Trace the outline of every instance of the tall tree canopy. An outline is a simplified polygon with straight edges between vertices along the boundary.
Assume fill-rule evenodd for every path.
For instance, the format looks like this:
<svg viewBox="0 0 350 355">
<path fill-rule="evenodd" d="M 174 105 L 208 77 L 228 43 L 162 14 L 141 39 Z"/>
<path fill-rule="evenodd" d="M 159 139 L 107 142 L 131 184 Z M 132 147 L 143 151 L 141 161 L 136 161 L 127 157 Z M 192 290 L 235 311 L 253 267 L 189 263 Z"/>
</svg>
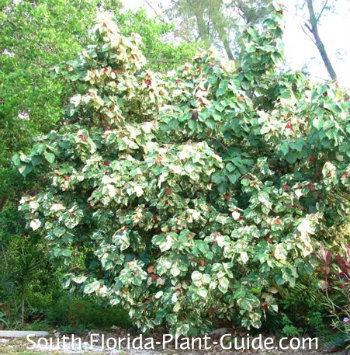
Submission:
<svg viewBox="0 0 350 355">
<path fill-rule="evenodd" d="M 242 25 L 251 24 L 258 24 L 262 22 L 267 13 L 269 0 L 261 0 L 257 1 L 245 0 L 206 0 L 202 1 L 178 0 L 172 0 L 163 10 L 166 16 L 178 23 L 175 31 L 175 35 L 181 38 L 189 38 L 200 40 L 204 47 L 208 47 L 212 45 L 217 48 L 229 59 L 235 59 L 239 56 L 240 48 L 239 44 L 237 40 L 242 29 Z M 297 23 L 302 19 L 301 27 L 314 44 L 329 75 L 332 79 L 336 79 L 335 60 L 336 53 L 329 51 L 322 35 L 322 25 L 326 17 L 331 14 L 339 11 L 339 1 L 335 0 L 313 1 L 315 0 L 298 0 L 293 2 L 285 2 L 289 9 L 288 16 L 295 17 L 294 22 Z M 309 59 L 305 57 L 305 67 L 310 66 Z M 344 47 L 339 49 L 345 54 Z"/>
<path fill-rule="evenodd" d="M 165 13 L 173 20 L 179 22 L 178 29 L 175 34 L 183 38 L 194 38 L 201 41 L 205 46 L 209 46 L 213 44 L 222 49 L 228 58 L 233 60 L 239 50 L 237 39 L 242 28 L 242 25 L 261 23 L 267 14 L 267 10 L 268 0 L 261 0 L 257 1 L 247 0 L 233 0 L 229 1 L 217 0 L 197 0 L 193 1 L 187 0 L 173 0 L 168 8 L 165 9 Z"/>
</svg>

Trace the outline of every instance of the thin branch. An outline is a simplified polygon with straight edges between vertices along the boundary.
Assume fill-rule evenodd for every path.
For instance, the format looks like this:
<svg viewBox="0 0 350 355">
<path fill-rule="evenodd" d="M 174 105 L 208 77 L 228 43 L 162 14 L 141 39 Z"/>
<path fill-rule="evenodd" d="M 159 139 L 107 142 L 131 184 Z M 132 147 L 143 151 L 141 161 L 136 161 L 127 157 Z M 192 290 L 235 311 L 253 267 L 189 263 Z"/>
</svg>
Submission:
<svg viewBox="0 0 350 355">
<path fill-rule="evenodd" d="M 144 0 L 144 1 L 149 8 L 152 9 L 156 16 L 158 16 L 162 22 L 165 22 L 161 15 L 159 13 L 148 0 Z"/>
<path fill-rule="evenodd" d="M 316 20 L 317 24 L 318 23 L 322 14 L 326 7 L 328 3 L 328 0 L 326 0 Z"/>
<path fill-rule="evenodd" d="M 312 36 L 305 30 L 305 29 L 306 26 L 308 30 L 312 33 L 311 29 L 310 28 L 307 23 L 305 23 L 305 27 L 302 24 L 301 27 L 303 31 L 306 35 L 312 42 L 312 43 L 316 45 L 316 43 Z"/>
<path fill-rule="evenodd" d="M 313 31 L 309 24 L 306 22 L 305 22 L 304 26 L 312 33 L 313 33 Z"/>
</svg>

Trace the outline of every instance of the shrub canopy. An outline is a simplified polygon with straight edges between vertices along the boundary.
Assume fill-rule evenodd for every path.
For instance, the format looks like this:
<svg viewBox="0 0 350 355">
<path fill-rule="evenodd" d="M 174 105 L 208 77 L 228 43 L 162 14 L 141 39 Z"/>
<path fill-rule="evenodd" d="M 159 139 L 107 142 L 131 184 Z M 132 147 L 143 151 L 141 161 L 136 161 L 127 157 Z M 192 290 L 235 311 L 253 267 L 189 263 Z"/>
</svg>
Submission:
<svg viewBox="0 0 350 355">
<path fill-rule="evenodd" d="M 42 171 L 40 192 L 22 198 L 21 210 L 25 211 L 30 228 L 42 231 L 51 247 L 51 254 L 67 271 L 64 283 L 67 287 L 103 298 L 112 304 L 120 304 L 127 309 L 135 323 L 144 331 L 164 323 L 177 334 L 193 334 L 206 331 L 215 319 L 241 320 L 244 327 L 260 327 L 265 313 L 278 311 L 276 300 L 279 287 L 293 286 L 300 275 L 313 272 L 312 254 L 319 241 L 327 241 L 327 228 L 344 224 L 350 208 L 345 197 L 349 187 L 350 130 L 349 95 L 332 83 L 316 84 L 300 73 L 279 74 L 275 66 L 282 58 L 282 7 L 273 4 L 263 27 L 248 27 L 241 36 L 242 53 L 238 63 L 222 63 L 210 52 L 165 75 L 141 70 L 145 60 L 138 48 L 141 39 L 137 36 L 123 37 L 112 20 L 102 15 L 91 31 L 91 43 L 76 60 L 61 67 L 62 74 L 78 83 L 79 92 L 72 97 L 61 128 L 38 138 L 30 154 L 14 156 L 13 161 L 24 176 L 34 169 Z"/>
</svg>

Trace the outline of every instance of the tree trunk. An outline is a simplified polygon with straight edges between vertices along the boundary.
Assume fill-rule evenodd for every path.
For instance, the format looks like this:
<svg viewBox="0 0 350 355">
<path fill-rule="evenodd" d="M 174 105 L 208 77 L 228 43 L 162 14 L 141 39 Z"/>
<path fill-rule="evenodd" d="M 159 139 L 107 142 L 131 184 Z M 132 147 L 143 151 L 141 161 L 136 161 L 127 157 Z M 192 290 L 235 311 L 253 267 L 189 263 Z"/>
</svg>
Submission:
<svg viewBox="0 0 350 355">
<path fill-rule="evenodd" d="M 234 60 L 234 56 L 231 50 L 228 39 L 227 38 L 227 37 L 222 39 L 223 44 L 228 57 L 230 60 Z"/>
<path fill-rule="evenodd" d="M 308 30 L 311 32 L 315 40 L 315 43 L 320 54 L 324 64 L 330 76 L 333 80 L 335 80 L 337 76 L 331 62 L 329 58 L 323 42 L 320 37 L 319 33 L 318 32 L 318 21 L 316 18 L 314 11 L 313 4 L 313 0 L 306 0 L 307 2 L 308 9 L 309 13 L 309 21 L 311 25 L 311 27 L 307 25 Z"/>
<path fill-rule="evenodd" d="M 25 301 L 24 296 L 22 296 L 21 311 L 21 324 L 23 328 L 24 322 L 24 317 L 25 305 Z"/>
<path fill-rule="evenodd" d="M 197 26 L 199 35 L 202 41 L 208 44 L 210 41 L 207 24 L 206 23 L 204 19 L 204 14 L 201 2 L 200 1 L 196 1 L 192 2 L 189 0 L 187 0 L 188 4 L 193 7 L 194 14 L 196 19 Z"/>
<path fill-rule="evenodd" d="M 3 198 L 0 203 L 0 212 L 5 208 L 9 200 L 8 198 Z"/>
<path fill-rule="evenodd" d="M 229 30 L 225 24 L 225 19 L 223 15 L 222 2 L 217 1 L 211 4 L 212 6 L 209 13 L 212 24 L 214 29 L 218 35 L 219 38 L 222 43 L 227 56 L 230 60 L 234 60 L 234 56 L 231 49 L 229 41 L 229 37 L 228 33 Z"/>
</svg>

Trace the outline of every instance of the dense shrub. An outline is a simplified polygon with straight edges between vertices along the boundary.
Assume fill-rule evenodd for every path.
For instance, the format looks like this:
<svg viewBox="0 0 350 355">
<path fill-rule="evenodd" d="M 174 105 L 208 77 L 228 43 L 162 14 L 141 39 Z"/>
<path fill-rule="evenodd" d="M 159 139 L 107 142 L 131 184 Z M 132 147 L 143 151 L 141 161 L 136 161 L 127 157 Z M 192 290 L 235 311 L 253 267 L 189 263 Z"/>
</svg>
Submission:
<svg viewBox="0 0 350 355">
<path fill-rule="evenodd" d="M 4 306 L 8 326 L 15 328 L 21 325 L 21 317 L 25 322 L 35 320 L 42 310 L 54 305 L 55 299 L 53 295 L 62 291 L 56 282 L 48 284 L 47 278 L 53 279 L 51 263 L 41 250 L 45 246 L 42 239 L 34 232 L 25 229 L 25 221 L 22 214 L 18 212 L 18 202 L 21 196 L 29 191 L 36 191 L 36 186 L 42 183 L 33 173 L 25 182 L 15 168 L 10 166 L 11 157 L 17 150 L 29 151 L 33 136 L 46 133 L 56 126 L 63 114 L 64 104 L 75 90 L 71 81 L 57 80 L 51 70 L 53 65 L 72 58 L 86 45 L 87 29 L 91 24 L 99 7 L 112 11 L 117 22 L 122 24 L 123 34 L 134 32 L 143 34 L 144 40 L 142 47 L 151 67 L 164 71 L 181 63 L 193 54 L 199 43 L 166 43 L 161 39 L 172 30 L 172 25 L 147 16 L 143 9 L 136 12 L 124 11 L 119 0 L 51 0 L 21 1 L 3 0 L 0 5 L 1 34 L 0 39 L 0 222 L 0 301 Z M 31 259 L 31 265 L 36 264 L 36 269 L 34 273 L 27 270 Z"/>
<path fill-rule="evenodd" d="M 72 97 L 61 129 L 39 137 L 29 155 L 17 154 L 12 160 L 24 176 L 34 169 L 42 173 L 40 193 L 23 196 L 21 206 L 32 229 L 42 231 L 50 245 L 52 257 L 66 268 L 65 286 L 104 298 L 112 304 L 121 304 L 143 331 L 164 323 L 175 333 L 189 334 L 206 331 L 216 318 L 234 320 L 238 315 L 244 327 L 260 327 L 266 311 L 278 312 L 276 299 L 280 287 L 293 287 L 300 276 L 313 273 L 312 253 L 320 240 L 327 242 L 327 228 L 342 225 L 349 208 L 345 195 L 349 188 L 349 159 L 350 155 L 349 96 L 332 83 L 321 84 L 313 83 L 300 73 L 277 74 L 276 65 L 281 59 L 282 7 L 271 4 L 270 15 L 264 22 L 264 28 L 249 27 L 242 34 L 240 63 L 222 63 L 211 54 L 206 54 L 166 75 L 141 70 L 145 60 L 138 48 L 140 40 L 136 35 L 126 38 L 120 35 L 115 23 L 106 16 L 100 18 L 91 33 L 92 42 L 77 60 L 61 67 L 62 75 L 78 83 L 79 92 Z"/>
</svg>

